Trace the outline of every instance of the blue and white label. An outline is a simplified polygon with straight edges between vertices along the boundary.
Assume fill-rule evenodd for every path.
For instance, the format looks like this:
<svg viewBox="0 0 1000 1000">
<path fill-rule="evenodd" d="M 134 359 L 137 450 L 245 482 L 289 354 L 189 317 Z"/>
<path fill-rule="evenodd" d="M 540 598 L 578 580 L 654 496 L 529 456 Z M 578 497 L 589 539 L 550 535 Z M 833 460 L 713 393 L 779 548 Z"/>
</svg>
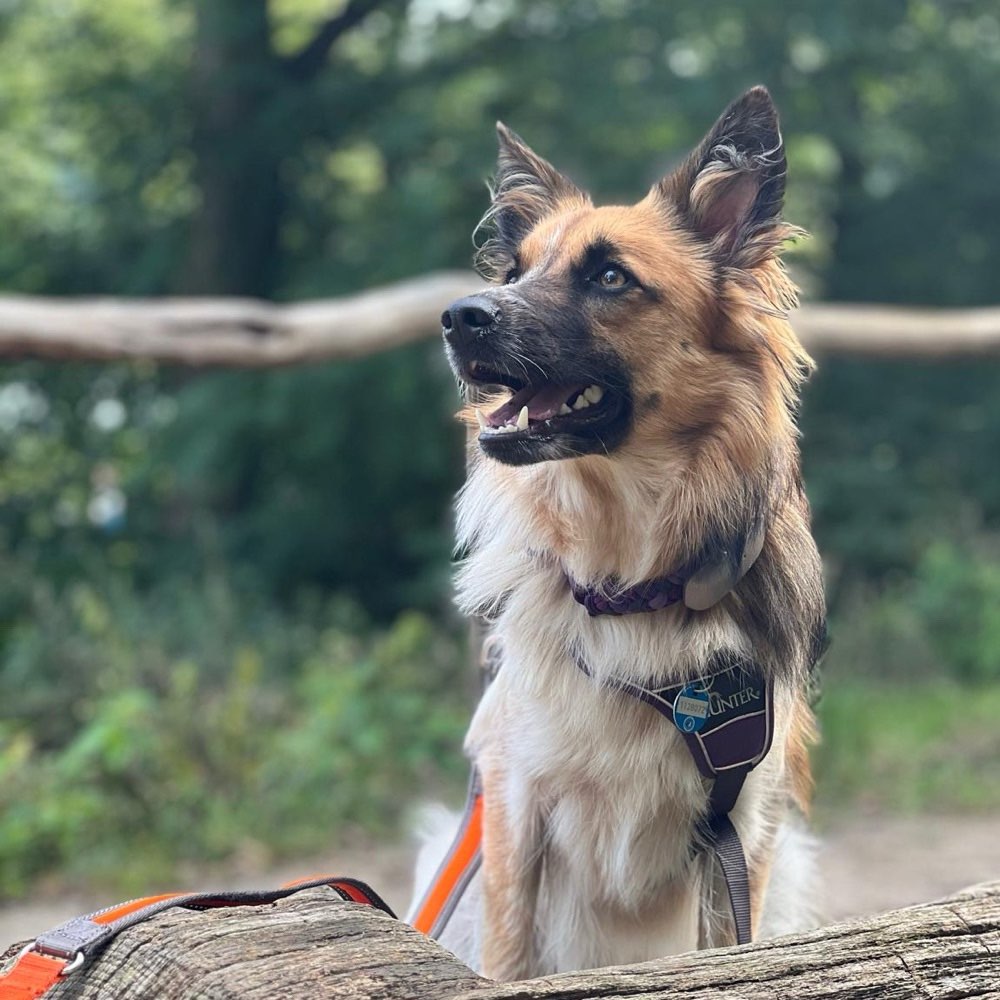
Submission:
<svg viewBox="0 0 1000 1000">
<path fill-rule="evenodd" d="M 673 720 L 678 729 L 685 733 L 695 733 L 700 731 L 705 725 L 708 719 L 710 708 L 710 696 L 707 690 L 689 684 L 682 689 L 676 698 L 673 707 Z"/>
</svg>

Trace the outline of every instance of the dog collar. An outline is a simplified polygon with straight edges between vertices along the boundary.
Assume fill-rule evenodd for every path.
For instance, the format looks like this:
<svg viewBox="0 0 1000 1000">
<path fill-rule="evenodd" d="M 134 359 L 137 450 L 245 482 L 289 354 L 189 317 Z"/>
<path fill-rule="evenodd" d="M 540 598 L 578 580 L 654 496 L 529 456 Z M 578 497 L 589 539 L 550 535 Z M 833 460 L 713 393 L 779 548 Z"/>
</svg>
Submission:
<svg viewBox="0 0 1000 1000">
<path fill-rule="evenodd" d="M 629 588 L 621 589 L 605 586 L 595 587 L 582 587 L 567 577 L 574 599 L 585 608 L 590 616 L 607 615 L 620 615 L 659 610 L 681 601 L 684 593 L 684 581 L 680 577 L 671 575 L 646 581 Z"/>
<path fill-rule="evenodd" d="M 615 616 L 660 610 L 681 601 L 691 610 L 701 611 L 709 609 L 731 592 L 755 562 L 763 547 L 766 530 L 761 526 L 745 540 L 742 551 L 723 550 L 719 558 L 698 568 L 686 580 L 682 575 L 673 574 L 648 580 L 628 588 L 622 588 L 613 580 L 607 580 L 595 586 L 583 586 L 577 583 L 567 574 L 566 578 L 575 600 L 585 607 L 590 616 L 607 615 Z"/>
</svg>

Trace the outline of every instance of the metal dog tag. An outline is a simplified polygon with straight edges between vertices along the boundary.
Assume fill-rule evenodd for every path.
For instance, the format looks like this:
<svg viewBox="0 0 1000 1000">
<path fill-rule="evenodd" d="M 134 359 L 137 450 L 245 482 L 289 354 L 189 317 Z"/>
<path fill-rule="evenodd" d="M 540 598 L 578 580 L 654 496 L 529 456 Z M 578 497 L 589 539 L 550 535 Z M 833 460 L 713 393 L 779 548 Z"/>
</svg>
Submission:
<svg viewBox="0 0 1000 1000">
<path fill-rule="evenodd" d="M 729 558 L 729 552 L 724 553 L 722 558 L 701 568 L 686 581 L 684 588 L 683 598 L 686 606 L 692 610 L 703 611 L 712 607 L 731 591 L 750 568 L 759 556 L 764 543 L 765 531 L 762 526 L 754 534 L 747 539 L 739 565 Z"/>
</svg>

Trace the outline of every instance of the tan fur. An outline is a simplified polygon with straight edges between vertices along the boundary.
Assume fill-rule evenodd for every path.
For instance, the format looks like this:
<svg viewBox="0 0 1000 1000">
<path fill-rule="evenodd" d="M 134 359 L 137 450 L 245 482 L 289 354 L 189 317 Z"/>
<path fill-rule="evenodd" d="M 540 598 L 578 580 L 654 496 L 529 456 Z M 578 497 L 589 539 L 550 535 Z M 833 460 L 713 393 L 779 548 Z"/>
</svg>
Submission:
<svg viewBox="0 0 1000 1000">
<path fill-rule="evenodd" d="M 590 332 L 624 361 L 631 380 L 634 414 L 628 435 L 613 452 L 509 467 L 476 454 L 458 505 L 458 541 L 470 554 L 457 576 L 460 608 L 488 617 L 504 663 L 470 725 L 466 749 L 484 773 L 486 804 L 480 911 L 470 906 L 465 917 L 479 928 L 480 953 L 462 955 L 491 977 L 512 978 L 643 959 L 734 941 L 724 885 L 705 853 L 694 850 L 709 791 L 678 732 L 650 707 L 605 686 L 608 679 L 673 682 L 696 677 L 720 648 L 750 657 L 775 685 L 776 724 L 772 751 L 748 778 L 732 816 L 747 853 L 755 933 L 807 926 L 812 919 L 807 852 L 788 830 L 794 808 L 806 812 L 810 790 L 807 750 L 815 731 L 803 688 L 823 635 L 822 581 L 799 475 L 794 409 L 800 384 L 813 365 L 785 318 L 796 294 L 775 252 L 791 228 L 750 212 L 769 153 L 748 158 L 719 149 L 725 116 L 691 159 L 634 206 L 598 207 L 510 133 L 501 132 L 501 174 L 492 213 L 503 236 L 487 245 L 487 258 L 497 278 L 513 265 L 527 287 L 565 288 L 586 249 L 607 240 L 644 291 L 591 314 Z M 733 592 L 704 613 L 676 605 L 654 613 L 592 619 L 572 600 L 565 576 L 586 584 L 615 578 L 625 586 L 678 570 L 698 556 L 713 537 L 740 537 L 755 517 L 767 528 L 761 556 Z M 751 91 L 744 114 L 760 115 L 761 93 Z M 570 648 L 586 661 L 591 677 L 578 670 Z M 472 407 L 461 418 L 475 427 Z"/>
<path fill-rule="evenodd" d="M 484 904 L 491 916 L 483 941 L 482 961 L 484 968 L 490 968 L 494 978 L 513 980 L 530 975 L 534 956 L 533 917 L 540 870 L 540 855 L 530 856 L 535 847 L 536 832 L 511 821 L 503 775 L 503 763 L 485 754 L 480 763 L 484 797 L 482 889 Z"/>
<path fill-rule="evenodd" d="M 809 816 L 814 783 L 810 766 L 809 749 L 818 742 L 818 733 L 814 714 L 805 699 L 800 696 L 796 701 L 792 711 L 786 750 L 787 765 L 791 794 L 796 805 L 804 816 Z"/>
</svg>

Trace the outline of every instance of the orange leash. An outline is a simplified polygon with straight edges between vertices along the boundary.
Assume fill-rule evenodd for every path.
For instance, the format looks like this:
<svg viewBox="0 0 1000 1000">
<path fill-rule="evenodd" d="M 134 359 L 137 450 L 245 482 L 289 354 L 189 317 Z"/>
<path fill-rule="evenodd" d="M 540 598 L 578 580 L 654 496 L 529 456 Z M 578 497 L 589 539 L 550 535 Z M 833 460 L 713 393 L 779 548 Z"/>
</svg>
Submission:
<svg viewBox="0 0 1000 1000">
<path fill-rule="evenodd" d="M 443 932 L 459 901 L 481 862 L 483 797 L 478 775 L 474 773 L 464 816 L 453 844 L 424 895 L 412 924 L 416 929 L 436 939 Z"/>
<path fill-rule="evenodd" d="M 68 964 L 67 960 L 48 956 L 29 951 L 22 954 L 8 973 L 0 978 L 0 999 L 5 1000 L 36 1000 L 41 997 L 58 982 Z"/>
</svg>

